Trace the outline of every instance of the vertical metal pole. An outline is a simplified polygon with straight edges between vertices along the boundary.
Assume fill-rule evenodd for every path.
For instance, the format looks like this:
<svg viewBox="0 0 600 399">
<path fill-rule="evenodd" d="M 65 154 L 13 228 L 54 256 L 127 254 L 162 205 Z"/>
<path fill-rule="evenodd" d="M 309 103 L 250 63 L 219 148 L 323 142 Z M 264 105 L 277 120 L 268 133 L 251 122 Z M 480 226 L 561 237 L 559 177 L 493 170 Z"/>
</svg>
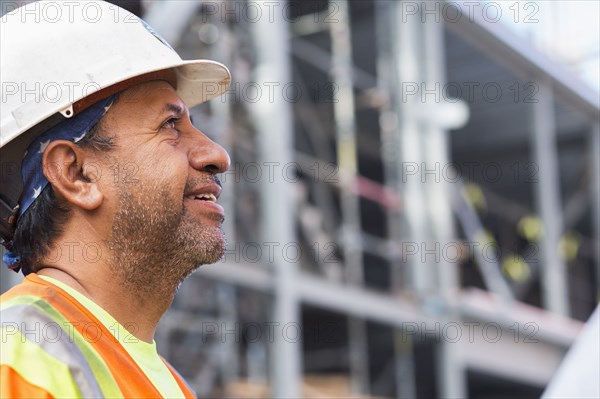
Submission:
<svg viewBox="0 0 600 399">
<path fill-rule="evenodd" d="M 398 152 L 397 138 L 398 134 L 398 116 L 393 106 L 395 88 L 400 86 L 396 75 L 394 55 L 392 48 L 396 47 L 395 42 L 398 38 L 398 33 L 392 17 L 393 5 L 388 1 L 377 1 L 375 5 L 375 17 L 377 52 L 377 62 L 378 92 L 383 101 L 380 110 L 379 118 L 381 150 L 384 172 L 384 183 L 385 187 L 398 189 L 401 183 L 399 179 Z M 388 207 L 386 210 L 388 235 L 391 242 L 399 243 L 402 238 L 401 210 L 397 207 Z M 391 273 L 391 292 L 399 292 L 403 287 L 405 282 L 399 259 L 390 260 Z"/>
<path fill-rule="evenodd" d="M 356 124 L 354 114 L 354 98 L 352 72 L 352 50 L 348 4 L 347 0 L 335 0 L 330 3 L 335 4 L 337 11 L 336 16 L 337 22 L 330 24 L 330 31 L 332 46 L 332 74 L 338 89 L 334 97 L 334 115 L 336 127 L 337 149 L 337 161 L 341 183 L 342 234 L 346 279 L 348 284 L 359 286 L 363 284 L 363 257 L 362 244 L 360 239 L 361 227 L 359 197 L 351 190 L 358 172 L 358 165 L 356 143 Z M 349 347 L 352 391 L 356 393 L 367 393 L 369 385 L 368 368 L 368 353 L 366 345 L 367 338 L 365 321 L 349 317 Z"/>
<path fill-rule="evenodd" d="M 439 22 L 429 16 L 422 25 L 422 36 L 424 40 L 421 50 L 424 74 L 423 81 L 427 90 L 424 94 L 424 106 L 431 111 L 426 113 L 427 117 L 423 121 L 423 144 L 426 173 L 426 183 L 428 212 L 432 228 L 429 233 L 435 244 L 437 275 L 437 292 L 447 305 L 446 313 L 442 319 L 446 322 L 457 320 L 458 316 L 452 308 L 459 284 L 456 264 L 443 257 L 447 254 L 443 249 L 454 238 L 454 228 L 450 198 L 452 198 L 451 185 L 444 173 L 450 161 L 448 133 L 442 121 L 436 119 L 436 110 L 444 105 L 445 100 L 441 89 L 446 84 L 445 59 L 443 43 L 444 26 L 443 19 Z M 440 396 L 446 398 L 463 398 L 467 396 L 466 373 L 457 344 L 449 342 L 442 337 L 438 350 L 438 376 Z M 434 5 L 441 9 L 441 2 Z"/>
<path fill-rule="evenodd" d="M 556 145 L 556 135 L 555 116 L 553 104 L 553 96 L 550 83 L 542 80 L 539 85 L 538 102 L 532 105 L 532 125 L 533 133 L 532 137 L 533 155 L 539 169 L 539 181 L 534 188 L 537 210 L 542 219 L 544 227 L 544 234 L 541 242 L 542 282 L 543 304 L 549 310 L 566 316 L 570 314 L 569 307 L 565 265 L 558 251 L 558 245 L 563 229 L 563 223 L 560 193 L 560 176 L 558 166 L 558 157 Z"/>
<path fill-rule="evenodd" d="M 427 113 L 427 119 L 423 121 L 425 126 L 425 132 L 423 136 L 425 157 L 425 163 L 427 170 L 427 189 L 428 211 L 432 224 L 431 234 L 440 250 L 435 253 L 440 261 L 436 261 L 439 293 L 445 299 L 446 303 L 453 303 L 453 299 L 459 286 L 456 262 L 452 262 L 445 258 L 446 251 L 442 250 L 455 238 L 451 204 L 452 190 L 451 184 L 446 173 L 450 162 L 448 132 L 441 122 L 435 120 L 436 111 Z M 434 110 L 444 105 L 445 100 L 442 94 L 442 88 L 446 82 L 446 63 L 444 49 L 444 30 L 443 19 L 438 23 L 430 16 L 422 26 L 424 39 L 423 54 L 426 88 L 434 93 L 427 94 L 425 105 L 428 109 Z"/>
<path fill-rule="evenodd" d="M 460 399 L 467 398 L 467 380 L 464 366 L 462 361 L 461 352 L 462 346 L 456 342 L 449 342 L 442 337 L 441 342 L 437 348 L 437 367 L 438 371 L 437 375 L 438 384 L 440 388 L 439 397 L 446 399 Z M 440 321 L 443 323 L 450 321 L 446 319 Z"/>
<path fill-rule="evenodd" d="M 228 152 L 232 157 L 232 122 L 230 106 L 226 99 L 226 95 L 218 99 L 213 100 L 210 104 L 214 117 L 218 124 L 215 132 L 210 132 L 216 135 L 217 140 Z M 223 282 L 217 282 L 216 286 L 218 298 L 219 320 L 231 328 L 238 322 L 236 302 L 237 302 L 237 289 L 234 285 Z M 225 174 L 222 179 L 224 189 L 220 199 L 226 211 L 226 218 L 223 224 L 223 229 L 229 242 L 236 242 L 235 231 L 235 214 L 236 210 L 235 201 L 235 178 L 233 174 Z M 238 349 L 235 340 L 225 340 L 219 361 L 220 372 L 225 386 L 240 377 L 240 361 Z M 231 33 L 226 23 L 219 26 L 220 32 L 220 45 L 215 45 L 210 47 L 212 58 L 218 60 L 226 65 L 232 65 L 231 58 Z M 232 168 L 235 174 L 235 159 L 233 158 Z M 235 77 L 235 71 L 231 72 Z"/>
<path fill-rule="evenodd" d="M 334 113 L 337 144 L 337 161 L 341 180 L 342 202 L 342 229 L 347 281 L 352 284 L 360 284 L 363 280 L 362 247 L 358 237 L 361 230 L 359 197 L 351 190 L 358 172 L 356 146 L 356 129 L 354 111 L 354 101 L 353 84 L 351 71 L 352 59 L 348 7 L 346 0 L 336 0 L 331 3 L 337 5 L 337 22 L 330 25 L 333 61 L 332 70 L 332 76 L 338 89 L 334 97 Z"/>
<path fill-rule="evenodd" d="M 375 6 L 375 18 L 377 49 L 377 71 L 379 91 L 382 98 L 387 98 L 380 110 L 380 124 L 381 148 L 384 170 L 385 186 L 400 189 L 401 182 L 398 158 L 399 148 L 397 144 L 398 136 L 398 123 L 399 117 L 397 111 L 394 107 L 394 98 L 400 85 L 395 66 L 399 60 L 394 58 L 394 49 L 397 48 L 398 30 L 393 11 L 395 10 L 393 2 L 385 1 L 376 1 Z M 397 399 L 411 399 L 416 397 L 412 337 L 399 329 L 395 329 L 394 334 L 395 375 L 396 395 Z M 400 243 L 402 239 L 402 227 L 401 210 L 387 208 L 388 235 L 391 242 Z M 390 262 L 392 292 L 400 292 L 405 285 L 404 271 L 398 258 Z"/>
<path fill-rule="evenodd" d="M 296 285 L 298 271 L 296 263 L 286 261 L 281 247 L 295 242 L 294 227 L 295 214 L 293 204 L 293 185 L 280 178 L 271 182 L 261 179 L 261 195 L 262 239 L 276 248 L 272 262 L 274 302 L 271 322 L 276 323 L 278 333 L 273 336 L 274 341 L 270 355 L 270 370 L 272 387 L 271 398 L 300 398 L 299 382 L 301 369 L 300 342 L 293 337 L 286 336 L 283 331 L 299 331 L 299 298 Z M 280 87 L 291 81 L 291 74 L 289 54 L 289 36 L 288 27 L 284 19 L 287 1 L 276 2 L 274 11 L 272 2 L 263 2 L 255 3 L 261 8 L 262 18 L 251 24 L 256 56 L 255 80 L 257 85 L 265 90 L 275 82 L 279 83 Z M 293 161 L 293 130 L 291 104 L 279 95 L 275 101 L 269 101 L 270 96 L 264 95 L 251 106 L 257 127 L 259 155 L 263 162 L 277 162 L 281 168 Z"/>
<path fill-rule="evenodd" d="M 593 242 L 600 243 L 600 123 L 595 121 L 589 138 L 590 144 L 589 146 L 591 170 L 590 177 L 590 193 L 592 201 L 593 231 Z M 596 273 L 598 292 L 596 292 L 596 299 L 600 301 L 600 251 L 596 246 Z"/>
<path fill-rule="evenodd" d="M 398 189 L 403 193 L 404 207 L 404 219 L 406 224 L 408 236 L 403 238 L 403 242 L 407 242 L 417 248 L 417 254 L 407 258 L 411 273 L 411 288 L 419 297 L 424 298 L 435 291 L 430 281 L 434 271 L 430 263 L 422 260 L 424 246 L 431 246 L 427 227 L 429 223 L 427 211 L 427 201 L 422 171 L 424 158 L 423 153 L 420 121 L 418 116 L 421 106 L 421 83 L 423 79 L 420 72 L 423 66 L 421 57 L 422 53 L 420 42 L 422 32 L 420 18 L 411 15 L 407 20 L 404 11 L 404 1 L 393 2 L 393 15 L 397 28 L 397 39 L 392 42 L 394 46 L 393 50 L 398 86 L 394 88 L 400 95 L 396 97 L 395 105 L 400 123 L 399 128 L 398 152 L 400 160 L 398 174 L 400 178 Z"/>
</svg>

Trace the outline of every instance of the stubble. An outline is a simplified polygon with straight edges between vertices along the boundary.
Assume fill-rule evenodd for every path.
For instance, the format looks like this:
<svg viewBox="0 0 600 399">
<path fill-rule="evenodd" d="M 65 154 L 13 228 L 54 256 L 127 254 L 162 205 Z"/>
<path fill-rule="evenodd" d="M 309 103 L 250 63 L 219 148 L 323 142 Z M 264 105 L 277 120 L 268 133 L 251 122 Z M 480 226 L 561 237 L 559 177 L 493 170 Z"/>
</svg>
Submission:
<svg viewBox="0 0 600 399">
<path fill-rule="evenodd" d="M 119 187 L 119 209 L 114 218 L 111 236 L 107 243 L 113 257 L 111 267 L 114 274 L 128 291 L 149 298 L 172 297 L 180 283 L 201 265 L 214 263 L 223 257 L 225 245 L 225 239 L 220 223 L 207 225 L 190 214 L 184 205 L 183 198 L 174 199 L 174 188 L 167 184 L 154 187 L 150 187 L 134 193 L 130 191 L 131 187 Z"/>
</svg>

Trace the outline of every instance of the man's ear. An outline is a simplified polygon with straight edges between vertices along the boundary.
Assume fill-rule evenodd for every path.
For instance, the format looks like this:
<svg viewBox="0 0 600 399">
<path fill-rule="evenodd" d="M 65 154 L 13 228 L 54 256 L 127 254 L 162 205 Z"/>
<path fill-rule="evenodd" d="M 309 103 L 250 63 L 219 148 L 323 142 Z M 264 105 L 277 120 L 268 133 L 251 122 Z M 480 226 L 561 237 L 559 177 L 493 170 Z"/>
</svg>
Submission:
<svg viewBox="0 0 600 399">
<path fill-rule="evenodd" d="M 84 150 L 71 141 L 65 140 L 56 140 L 49 143 L 43 154 L 42 161 L 44 175 L 49 182 L 58 193 L 67 201 L 85 210 L 93 210 L 97 208 L 102 204 L 104 197 L 98 186 L 99 172 L 99 168 L 88 165 L 89 161 L 89 157 Z"/>
</svg>

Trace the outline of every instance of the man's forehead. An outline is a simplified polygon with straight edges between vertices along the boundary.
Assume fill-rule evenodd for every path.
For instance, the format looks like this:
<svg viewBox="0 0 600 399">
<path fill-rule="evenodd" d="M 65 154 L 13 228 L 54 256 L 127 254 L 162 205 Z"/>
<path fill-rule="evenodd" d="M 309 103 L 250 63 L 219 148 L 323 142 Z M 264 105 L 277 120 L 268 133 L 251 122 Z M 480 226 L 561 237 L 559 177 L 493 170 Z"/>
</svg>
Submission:
<svg viewBox="0 0 600 399">
<path fill-rule="evenodd" d="M 123 105 L 137 108 L 141 111 L 151 111 L 152 113 L 169 111 L 173 112 L 184 113 L 187 111 L 187 107 L 179 97 L 174 87 L 169 83 L 165 81 L 153 81 L 140 84 L 128 89 L 121 93 L 119 100 Z"/>
<path fill-rule="evenodd" d="M 153 99 L 160 96 L 169 96 L 173 98 L 178 98 L 175 88 L 169 82 L 162 80 L 156 80 L 152 81 L 141 83 L 129 88 L 121 93 L 121 97 L 128 98 L 145 97 L 149 97 Z"/>
</svg>

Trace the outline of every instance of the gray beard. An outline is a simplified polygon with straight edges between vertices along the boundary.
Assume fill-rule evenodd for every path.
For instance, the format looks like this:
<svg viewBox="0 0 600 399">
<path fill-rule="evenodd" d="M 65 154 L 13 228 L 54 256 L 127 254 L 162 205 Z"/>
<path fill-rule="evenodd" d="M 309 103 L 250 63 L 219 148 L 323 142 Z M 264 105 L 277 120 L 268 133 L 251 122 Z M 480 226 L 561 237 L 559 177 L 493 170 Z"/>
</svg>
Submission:
<svg viewBox="0 0 600 399">
<path fill-rule="evenodd" d="M 225 239 L 221 227 L 209 226 L 193 218 L 183 205 L 183 197 L 179 203 L 169 203 L 172 188 L 163 184 L 161 188 L 144 189 L 134 197 L 128 189 L 129 184 L 120 187 L 119 202 L 120 207 L 113 221 L 112 232 L 107 244 L 113 258 L 110 263 L 113 273 L 127 291 L 139 295 L 140 299 L 172 299 L 178 287 L 185 278 L 202 265 L 217 262 L 224 255 Z"/>
</svg>

